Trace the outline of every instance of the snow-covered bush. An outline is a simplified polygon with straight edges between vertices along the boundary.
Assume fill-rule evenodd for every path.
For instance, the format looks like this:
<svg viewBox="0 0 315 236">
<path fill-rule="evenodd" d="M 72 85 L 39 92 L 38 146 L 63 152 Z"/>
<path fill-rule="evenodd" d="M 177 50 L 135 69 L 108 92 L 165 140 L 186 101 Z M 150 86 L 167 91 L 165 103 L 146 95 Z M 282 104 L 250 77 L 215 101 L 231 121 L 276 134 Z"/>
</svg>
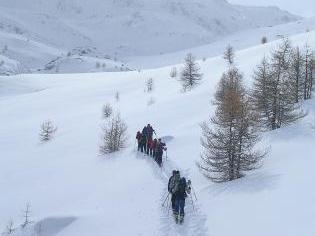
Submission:
<svg viewBox="0 0 315 236">
<path fill-rule="evenodd" d="M 30 208 L 31 208 L 30 204 L 27 204 L 25 209 L 23 213 L 24 213 L 23 215 L 24 221 L 21 225 L 22 228 L 24 228 L 28 225 L 32 223 L 31 219 L 30 218 L 30 212 L 31 214 Z"/>
<path fill-rule="evenodd" d="M 53 123 L 53 122 L 49 120 L 42 123 L 39 135 L 40 137 L 40 141 L 45 142 L 46 142 L 52 139 L 54 135 L 57 130 L 57 128 Z"/>
<path fill-rule="evenodd" d="M 116 102 L 119 102 L 120 98 L 120 93 L 117 91 L 115 94 L 115 98 Z"/>
<path fill-rule="evenodd" d="M 265 35 L 263 38 L 262 36 L 261 42 L 262 44 L 266 44 L 268 41 L 267 37 Z"/>
<path fill-rule="evenodd" d="M 11 235 L 16 229 L 14 225 L 13 219 L 12 221 L 11 219 L 5 227 L 5 229 L 3 233 L 1 234 L 4 235 Z"/>
<path fill-rule="evenodd" d="M 170 72 L 170 77 L 172 78 L 176 78 L 177 76 L 177 68 L 175 67 L 173 67 Z"/>
<path fill-rule="evenodd" d="M 155 103 L 155 99 L 152 97 L 148 100 L 147 105 L 149 106 L 153 105 Z"/>
<path fill-rule="evenodd" d="M 100 147 L 100 153 L 104 155 L 116 152 L 120 150 L 126 146 L 128 138 L 127 135 L 127 125 L 123 119 L 122 121 L 120 114 L 118 113 L 119 114 L 112 115 L 111 119 L 104 125 L 102 127 L 102 138 Z"/>
<path fill-rule="evenodd" d="M 148 78 L 150 79 L 147 79 L 145 83 L 147 93 L 148 92 L 152 92 L 154 88 L 154 82 L 152 78 Z"/>
</svg>

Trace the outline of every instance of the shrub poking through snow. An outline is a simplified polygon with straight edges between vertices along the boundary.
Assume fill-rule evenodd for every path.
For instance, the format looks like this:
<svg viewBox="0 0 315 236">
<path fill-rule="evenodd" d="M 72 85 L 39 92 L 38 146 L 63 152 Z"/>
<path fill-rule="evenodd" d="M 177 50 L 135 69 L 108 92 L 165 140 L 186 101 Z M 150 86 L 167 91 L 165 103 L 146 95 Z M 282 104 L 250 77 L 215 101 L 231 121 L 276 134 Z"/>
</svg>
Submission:
<svg viewBox="0 0 315 236">
<path fill-rule="evenodd" d="M 27 204 L 25 209 L 23 213 L 24 221 L 22 225 L 20 226 L 23 228 L 24 228 L 31 223 L 33 223 L 30 218 L 30 212 L 31 214 L 30 208 L 31 208 L 30 204 Z"/>
<path fill-rule="evenodd" d="M 117 91 L 115 94 L 115 98 L 116 102 L 119 102 L 120 100 L 120 93 Z"/>
<path fill-rule="evenodd" d="M 113 111 L 113 109 L 111 105 L 111 104 L 108 103 L 104 105 L 103 108 L 103 116 L 104 118 L 108 118 L 112 115 Z"/>
<path fill-rule="evenodd" d="M 40 139 L 42 142 L 46 142 L 51 140 L 52 139 L 54 135 L 57 130 L 57 127 L 52 123 L 53 122 L 49 120 L 44 122 L 43 122 L 41 126 L 40 133 L 39 132 Z"/>
<path fill-rule="evenodd" d="M 127 125 L 121 118 L 120 114 L 119 113 L 111 116 L 110 120 L 103 126 L 102 127 L 102 140 L 100 147 L 100 153 L 104 155 L 116 152 L 120 150 L 126 146 L 128 138 L 127 135 Z"/>
<path fill-rule="evenodd" d="M 175 67 L 173 67 L 170 72 L 170 77 L 172 78 L 176 78 L 177 76 L 177 68 Z"/>
<path fill-rule="evenodd" d="M 265 35 L 263 38 L 262 36 L 261 42 L 262 44 L 266 44 L 268 41 L 267 37 Z"/>
<path fill-rule="evenodd" d="M 10 235 L 17 229 L 15 229 L 13 220 L 10 220 L 7 225 L 6 224 L 5 231 L 4 230 L 3 235 Z"/>
<path fill-rule="evenodd" d="M 155 99 L 152 97 L 148 100 L 147 105 L 149 106 L 153 105 L 155 103 Z"/>
<path fill-rule="evenodd" d="M 152 92 L 154 88 L 154 82 L 152 78 L 148 78 L 150 79 L 147 79 L 145 83 L 146 87 L 146 91 L 148 92 Z"/>
<path fill-rule="evenodd" d="M 182 68 L 180 80 L 182 84 L 183 90 L 185 92 L 192 89 L 198 85 L 200 84 L 202 78 L 202 74 L 200 73 L 200 69 L 199 65 L 195 62 L 195 59 L 191 53 L 190 53 L 186 55 L 184 67 L 183 70 Z"/>
</svg>

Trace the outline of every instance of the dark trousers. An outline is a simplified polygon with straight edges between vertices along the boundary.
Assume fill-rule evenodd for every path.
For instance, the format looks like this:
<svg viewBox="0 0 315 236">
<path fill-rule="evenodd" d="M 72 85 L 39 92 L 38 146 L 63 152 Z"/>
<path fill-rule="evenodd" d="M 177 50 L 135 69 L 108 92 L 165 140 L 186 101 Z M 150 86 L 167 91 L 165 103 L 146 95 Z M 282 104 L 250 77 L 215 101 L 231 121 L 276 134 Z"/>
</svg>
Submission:
<svg viewBox="0 0 315 236">
<path fill-rule="evenodd" d="M 140 142 L 140 151 L 143 152 L 145 151 L 145 144 L 142 142 Z"/>
<path fill-rule="evenodd" d="M 146 154 L 147 150 L 147 146 L 146 142 L 143 142 L 142 145 L 142 153 L 144 151 Z"/>
<path fill-rule="evenodd" d="M 185 199 L 180 198 L 176 198 L 175 201 L 175 212 L 173 212 L 177 215 L 184 216 L 184 215 Z"/>
<path fill-rule="evenodd" d="M 176 198 L 175 200 L 175 196 L 176 195 L 172 194 L 171 199 L 171 203 L 173 212 L 175 212 L 175 202 Z"/>
<path fill-rule="evenodd" d="M 162 156 L 161 155 L 157 155 L 156 158 L 157 159 L 155 159 L 159 166 L 162 166 Z"/>
<path fill-rule="evenodd" d="M 148 143 L 146 149 L 147 149 L 146 152 L 147 155 L 149 155 L 150 149 Z"/>
</svg>

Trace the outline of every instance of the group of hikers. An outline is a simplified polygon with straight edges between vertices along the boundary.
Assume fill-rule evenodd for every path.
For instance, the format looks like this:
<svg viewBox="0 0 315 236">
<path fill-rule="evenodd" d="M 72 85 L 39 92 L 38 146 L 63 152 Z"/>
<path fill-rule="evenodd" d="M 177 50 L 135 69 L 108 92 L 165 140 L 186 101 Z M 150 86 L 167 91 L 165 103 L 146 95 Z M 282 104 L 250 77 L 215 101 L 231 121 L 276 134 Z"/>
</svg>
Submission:
<svg viewBox="0 0 315 236">
<path fill-rule="evenodd" d="M 186 194 L 191 194 L 191 182 L 189 179 L 187 182 L 185 178 L 180 176 L 180 172 L 177 170 L 173 170 L 172 175 L 169 179 L 168 186 L 168 194 L 163 204 L 168 200 L 171 195 L 171 205 L 176 224 L 177 223 L 182 224 L 184 220 L 184 216 L 185 214 L 184 210 L 185 206 L 185 200 L 188 195 Z M 163 152 L 167 151 L 166 144 L 162 142 L 161 138 L 153 138 L 153 134 L 157 135 L 152 126 L 149 124 L 143 128 L 142 132 L 138 131 L 136 135 L 136 139 L 138 144 L 138 151 L 146 154 L 154 158 L 154 159 L 161 168 L 162 162 Z"/>
<path fill-rule="evenodd" d="M 170 194 L 171 196 L 171 205 L 173 213 L 175 220 L 176 223 L 178 223 L 182 224 L 184 219 L 185 211 L 184 213 L 185 204 L 185 200 L 188 194 L 192 193 L 191 192 L 191 182 L 189 179 L 187 182 L 185 178 L 180 176 L 180 172 L 177 170 L 173 170 L 172 175 L 169 179 L 168 186 L 168 198 Z"/>
<path fill-rule="evenodd" d="M 162 166 L 162 162 L 163 152 L 167 151 L 166 144 L 162 142 L 161 138 L 154 138 L 153 140 L 153 134 L 157 135 L 156 134 L 155 131 L 152 126 L 149 124 L 143 128 L 142 132 L 138 131 L 136 135 L 136 139 L 138 144 L 138 151 L 140 151 L 154 158 L 154 159 L 160 167 Z"/>
</svg>

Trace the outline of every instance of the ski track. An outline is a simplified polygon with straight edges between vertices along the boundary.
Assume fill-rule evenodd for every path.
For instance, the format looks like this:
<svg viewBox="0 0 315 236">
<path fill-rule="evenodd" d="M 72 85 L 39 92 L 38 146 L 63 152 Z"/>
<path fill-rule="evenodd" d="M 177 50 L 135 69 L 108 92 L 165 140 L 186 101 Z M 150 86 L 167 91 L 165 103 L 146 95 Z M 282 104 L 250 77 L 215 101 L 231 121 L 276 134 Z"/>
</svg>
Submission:
<svg viewBox="0 0 315 236">
<path fill-rule="evenodd" d="M 170 236 L 202 236 L 209 235 L 206 225 L 207 216 L 202 213 L 200 205 L 198 201 L 194 199 L 194 195 L 193 191 L 186 199 L 185 214 L 185 219 L 183 225 L 176 224 L 172 216 L 172 211 L 170 208 L 171 204 L 170 200 L 171 198 L 168 199 L 164 206 L 162 206 L 165 199 L 166 199 L 168 192 L 167 188 L 169 176 L 171 175 L 173 170 L 178 170 L 179 169 L 172 160 L 168 157 L 163 156 L 163 163 L 162 168 L 159 168 L 155 161 L 151 157 L 136 151 L 136 158 L 139 158 L 147 160 L 157 178 L 161 179 L 165 187 L 163 192 L 161 193 L 160 202 L 161 215 L 160 222 L 160 231 L 157 235 Z M 189 170 L 180 170 L 182 175 L 189 179 Z"/>
</svg>

